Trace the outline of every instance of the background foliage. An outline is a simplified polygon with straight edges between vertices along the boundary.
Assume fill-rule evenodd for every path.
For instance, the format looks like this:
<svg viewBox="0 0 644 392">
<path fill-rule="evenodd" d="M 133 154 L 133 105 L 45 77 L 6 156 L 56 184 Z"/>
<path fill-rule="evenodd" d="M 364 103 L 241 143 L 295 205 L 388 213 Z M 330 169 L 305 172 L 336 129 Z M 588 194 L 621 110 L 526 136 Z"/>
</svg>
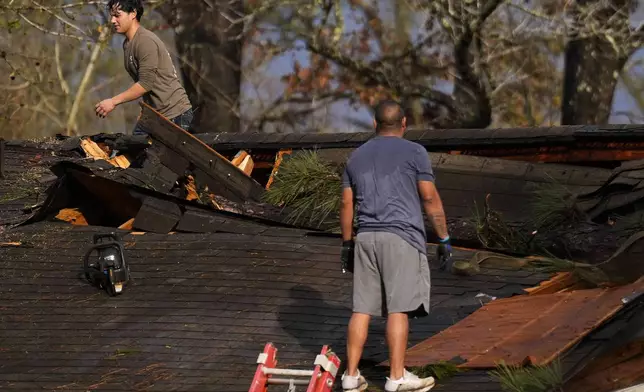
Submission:
<svg viewBox="0 0 644 392">
<path fill-rule="evenodd" d="M 425 127 L 470 128 L 643 122 L 644 104 L 643 28 L 644 6 L 633 0 L 531 0 L 442 0 L 430 1 L 408 0 L 210 0 L 147 0 L 143 24 L 159 34 L 172 52 L 194 106 L 198 108 L 196 124 L 199 132 L 260 130 L 265 131 L 353 131 L 370 127 L 368 106 L 383 97 L 394 97 L 406 103 L 412 125 Z M 111 33 L 104 0 L 0 0 L 0 66 L 5 79 L 0 82 L 0 137 L 24 138 L 105 132 L 130 132 L 139 110 L 136 104 L 125 104 L 103 120 L 94 117 L 93 105 L 122 91 L 132 83 L 122 66 L 122 38 Z"/>
</svg>

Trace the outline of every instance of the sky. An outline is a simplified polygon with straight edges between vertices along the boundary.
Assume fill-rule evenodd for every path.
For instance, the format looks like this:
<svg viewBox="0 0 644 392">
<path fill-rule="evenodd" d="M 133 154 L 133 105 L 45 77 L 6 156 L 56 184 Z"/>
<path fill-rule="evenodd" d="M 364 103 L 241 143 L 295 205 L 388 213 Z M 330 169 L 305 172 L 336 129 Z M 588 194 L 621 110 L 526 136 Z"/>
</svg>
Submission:
<svg viewBox="0 0 644 392">
<path fill-rule="evenodd" d="M 281 76 L 293 72 L 293 64 L 295 59 L 304 66 L 308 65 L 308 57 L 306 52 L 301 50 L 294 50 L 272 60 L 267 66 L 260 80 L 265 86 L 269 86 L 270 94 L 266 93 L 265 89 L 261 89 L 265 100 L 268 94 L 269 100 L 275 99 L 283 92 L 280 81 Z M 371 114 L 368 108 L 356 109 L 343 102 L 332 105 L 326 116 L 328 121 L 323 121 L 327 124 L 319 124 L 326 128 L 322 131 L 332 132 L 337 129 L 347 131 L 360 130 L 353 122 L 363 123 L 368 127 L 371 122 Z M 625 88 L 620 79 L 614 96 L 613 107 L 613 113 L 622 112 L 632 112 L 644 117 L 644 113 L 640 112 L 635 101 Z M 640 5 L 631 19 L 632 25 L 637 26 L 644 22 L 644 5 Z M 244 83 L 242 87 L 244 96 L 252 99 L 257 97 L 255 88 L 249 83 Z M 613 114 L 610 119 L 610 124 L 631 123 L 626 116 Z M 644 49 L 640 49 L 631 58 L 629 63 L 644 61 Z M 356 21 L 347 17 L 347 30 L 356 29 Z M 640 75 L 644 75 L 644 67 L 639 65 Z M 348 119 L 354 119 L 349 123 Z M 418 26 L 420 21 L 416 21 Z M 251 109 L 246 106 L 246 110 Z"/>
</svg>

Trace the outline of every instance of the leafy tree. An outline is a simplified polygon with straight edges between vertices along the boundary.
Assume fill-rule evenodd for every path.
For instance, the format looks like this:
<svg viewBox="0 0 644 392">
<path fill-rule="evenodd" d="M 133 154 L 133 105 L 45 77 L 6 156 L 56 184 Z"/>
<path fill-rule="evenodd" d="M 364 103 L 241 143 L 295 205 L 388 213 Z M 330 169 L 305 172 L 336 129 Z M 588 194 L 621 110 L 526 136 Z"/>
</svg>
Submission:
<svg viewBox="0 0 644 392">
<path fill-rule="evenodd" d="M 0 7 L 3 11 L 0 18 L 5 34 L 1 50 L 2 68 L 9 79 L 4 87 L 7 92 L 2 110 L 2 128 L 7 137 L 43 136 L 54 131 L 69 134 L 78 134 L 93 112 L 90 98 L 108 84 L 94 84 L 98 73 L 110 64 L 101 60 L 101 53 L 108 44 L 109 34 L 107 15 L 96 12 L 96 8 L 88 4 L 79 3 L 69 4 L 64 1 L 39 2 L 34 0 L 4 2 Z"/>
<path fill-rule="evenodd" d="M 636 2 L 623 0 L 562 2 L 558 1 L 514 1 L 492 0 L 484 2 L 445 0 L 411 2 L 351 0 L 346 3 L 334 0 L 305 1 L 292 0 L 268 7 L 267 1 L 259 2 L 253 12 L 271 11 L 262 20 L 280 30 L 280 34 L 263 45 L 264 50 L 273 52 L 275 47 L 294 48 L 305 46 L 311 54 L 309 67 L 295 66 L 294 72 L 284 78 L 286 89 L 284 97 L 275 101 L 274 109 L 291 117 L 299 113 L 308 115 L 315 103 L 344 100 L 358 107 L 385 97 L 397 98 L 408 104 L 413 125 L 443 128 L 482 128 L 491 125 L 533 126 L 555 124 L 600 124 L 608 121 L 616 80 L 626 61 L 642 43 L 642 28 L 634 28 L 628 21 L 637 6 Z M 404 27 L 404 21 L 412 18 L 414 29 Z M 387 4 L 394 12 L 378 8 Z M 401 14 L 401 3 L 409 9 Z"/>
</svg>

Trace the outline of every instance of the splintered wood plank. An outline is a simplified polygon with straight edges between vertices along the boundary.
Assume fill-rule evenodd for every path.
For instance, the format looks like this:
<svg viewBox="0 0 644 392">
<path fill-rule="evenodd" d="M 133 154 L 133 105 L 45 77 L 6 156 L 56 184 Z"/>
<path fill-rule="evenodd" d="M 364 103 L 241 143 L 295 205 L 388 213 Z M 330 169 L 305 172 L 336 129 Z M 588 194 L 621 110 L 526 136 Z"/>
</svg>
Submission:
<svg viewBox="0 0 644 392">
<path fill-rule="evenodd" d="M 578 283 L 578 279 L 573 273 L 569 272 L 564 272 L 556 274 L 552 279 L 541 282 L 538 286 L 530 288 L 524 289 L 529 295 L 536 295 L 551 294 L 559 292 L 575 285 Z"/>
<path fill-rule="evenodd" d="M 154 140 L 173 150 L 193 164 L 197 170 L 195 176 L 197 181 L 208 185 L 210 191 L 233 201 L 260 201 L 264 191 L 263 187 L 224 157 L 197 138 L 171 122 L 145 103 L 141 103 L 142 109 L 140 123 Z"/>
<path fill-rule="evenodd" d="M 608 289 L 595 289 L 540 295 L 527 295 L 492 301 L 460 322 L 425 341 L 409 349 L 406 355 L 406 366 L 421 366 L 461 356 L 466 361 L 460 367 L 471 368 L 494 368 L 501 360 L 510 365 L 521 365 L 528 358 L 535 364 L 545 365 L 576 343 L 598 326 L 612 317 L 623 307 L 623 298 L 644 292 L 644 277 L 632 284 Z"/>
<path fill-rule="evenodd" d="M 237 167 L 241 170 L 246 174 L 250 176 L 254 167 L 254 163 L 252 157 L 249 155 L 244 158 L 244 159 Z"/>
<path fill-rule="evenodd" d="M 268 181 L 266 185 L 266 189 L 268 190 L 273 182 L 275 177 L 284 158 L 284 155 L 291 155 L 293 150 L 289 149 L 283 149 L 278 152 L 276 156 L 275 162 Z"/>
<path fill-rule="evenodd" d="M 5 247 L 17 247 L 22 246 L 22 242 L 0 242 L 0 248 Z"/>
<path fill-rule="evenodd" d="M 57 219 L 73 224 L 71 225 L 86 226 L 89 224 L 88 223 L 82 212 L 76 208 L 66 208 L 60 210 L 56 217 Z"/>
<path fill-rule="evenodd" d="M 130 166 L 130 162 L 128 158 L 124 155 L 120 155 L 113 158 L 107 160 L 111 163 L 111 164 L 117 167 L 125 169 L 129 167 Z"/>
<path fill-rule="evenodd" d="M 133 228 L 134 218 L 131 218 L 118 227 L 119 229 L 128 230 L 132 230 Z"/>
<path fill-rule="evenodd" d="M 231 161 L 231 162 L 234 166 L 238 167 L 249 154 L 245 151 L 244 150 L 240 150 L 233 158 Z"/>
<path fill-rule="evenodd" d="M 109 157 L 106 152 L 101 149 L 96 143 L 89 139 L 85 138 L 80 141 L 80 145 L 83 150 L 86 154 L 86 156 L 91 158 L 98 159 L 109 160 Z"/>
</svg>

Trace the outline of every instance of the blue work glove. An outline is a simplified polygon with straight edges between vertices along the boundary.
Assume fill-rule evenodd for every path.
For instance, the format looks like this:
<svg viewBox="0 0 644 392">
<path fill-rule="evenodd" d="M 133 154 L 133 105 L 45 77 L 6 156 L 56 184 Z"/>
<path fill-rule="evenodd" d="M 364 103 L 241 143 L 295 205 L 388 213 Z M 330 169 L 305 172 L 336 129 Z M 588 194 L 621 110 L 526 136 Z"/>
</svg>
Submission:
<svg viewBox="0 0 644 392">
<path fill-rule="evenodd" d="M 353 239 L 348 241 L 343 241 L 342 244 L 341 256 L 342 266 L 342 272 L 344 273 L 349 272 L 353 273 L 354 269 L 354 243 Z"/>
<path fill-rule="evenodd" d="M 451 263 L 452 253 L 452 249 L 449 235 L 445 238 L 440 240 L 437 249 L 437 257 L 439 261 L 440 265 L 440 270 L 446 270 L 447 265 Z"/>
</svg>

